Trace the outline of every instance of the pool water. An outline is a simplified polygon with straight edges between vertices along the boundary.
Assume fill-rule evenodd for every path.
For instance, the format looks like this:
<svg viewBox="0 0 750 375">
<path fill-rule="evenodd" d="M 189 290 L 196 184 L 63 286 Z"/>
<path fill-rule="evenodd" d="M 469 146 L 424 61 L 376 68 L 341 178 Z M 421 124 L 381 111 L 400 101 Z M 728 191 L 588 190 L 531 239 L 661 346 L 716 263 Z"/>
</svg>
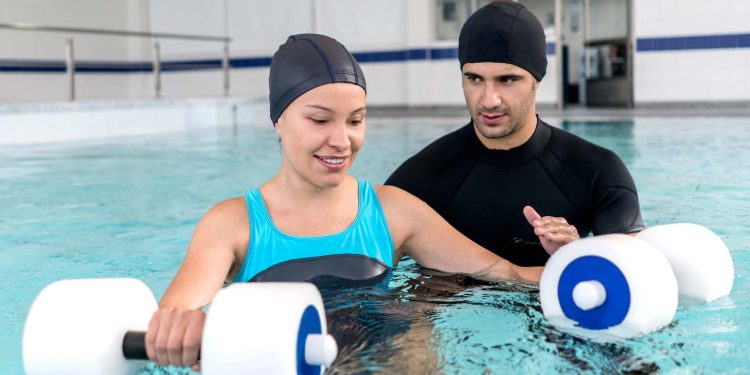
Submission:
<svg viewBox="0 0 750 375">
<path fill-rule="evenodd" d="M 749 373 L 746 356 L 750 351 L 750 286 L 746 272 L 750 264 L 750 130 L 750 119 L 726 118 L 684 119 L 640 118 L 626 121 L 567 121 L 552 118 L 550 122 L 615 151 L 628 164 L 638 188 L 646 225 L 691 221 L 709 227 L 727 242 L 735 263 L 735 282 L 731 296 L 706 304 L 683 301 L 672 324 L 656 333 L 618 343 L 597 343 L 555 330 L 542 316 L 537 291 L 514 286 L 483 283 L 465 277 L 441 275 L 420 268 L 407 260 L 386 281 L 374 287 L 351 289 L 341 286 L 323 290 L 331 330 L 339 335 L 340 354 L 330 373 L 464 373 L 468 374 L 618 372 L 649 373 Z M 24 321 L 33 299 L 44 286 L 59 279 L 90 277 L 135 277 L 145 281 L 160 298 L 180 263 L 196 222 L 211 205 L 260 184 L 274 174 L 280 162 L 279 141 L 269 125 L 240 124 L 233 128 L 221 128 L 169 135 L 122 138 L 99 141 L 27 146 L 8 146 L 0 149 L 0 336 L 0 374 L 22 374 L 21 341 Z M 383 182 L 400 162 L 439 136 L 462 125 L 463 121 L 370 119 L 366 144 L 351 174 L 375 182 Z M 183 371 L 150 366 L 147 373 L 178 373 Z"/>
</svg>

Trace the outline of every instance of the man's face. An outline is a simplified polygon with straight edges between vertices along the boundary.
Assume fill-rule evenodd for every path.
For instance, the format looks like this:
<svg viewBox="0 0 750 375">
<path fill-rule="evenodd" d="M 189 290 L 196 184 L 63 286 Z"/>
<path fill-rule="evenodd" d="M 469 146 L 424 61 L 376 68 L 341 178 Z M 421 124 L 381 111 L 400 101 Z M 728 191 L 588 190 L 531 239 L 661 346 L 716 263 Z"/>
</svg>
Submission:
<svg viewBox="0 0 750 375">
<path fill-rule="evenodd" d="M 517 66 L 505 63 L 483 62 L 465 64 L 462 69 L 463 76 L 462 83 L 467 107 L 471 114 L 474 126 L 481 141 L 490 148 L 509 148 L 516 147 L 524 143 L 531 135 L 536 124 L 535 111 L 535 96 L 538 83 L 529 72 Z"/>
</svg>

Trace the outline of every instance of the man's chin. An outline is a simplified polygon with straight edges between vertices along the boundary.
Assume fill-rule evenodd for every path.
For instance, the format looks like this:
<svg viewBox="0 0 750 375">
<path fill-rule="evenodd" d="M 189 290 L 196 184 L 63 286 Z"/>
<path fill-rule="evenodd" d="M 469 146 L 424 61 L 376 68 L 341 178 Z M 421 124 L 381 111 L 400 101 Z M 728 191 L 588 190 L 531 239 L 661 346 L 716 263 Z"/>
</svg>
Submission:
<svg viewBox="0 0 750 375">
<path fill-rule="evenodd" d="M 475 127 L 482 136 L 489 139 L 495 139 L 502 138 L 508 135 L 511 132 L 501 124 L 495 125 L 490 125 L 479 123 L 479 126 L 475 121 Z"/>
</svg>

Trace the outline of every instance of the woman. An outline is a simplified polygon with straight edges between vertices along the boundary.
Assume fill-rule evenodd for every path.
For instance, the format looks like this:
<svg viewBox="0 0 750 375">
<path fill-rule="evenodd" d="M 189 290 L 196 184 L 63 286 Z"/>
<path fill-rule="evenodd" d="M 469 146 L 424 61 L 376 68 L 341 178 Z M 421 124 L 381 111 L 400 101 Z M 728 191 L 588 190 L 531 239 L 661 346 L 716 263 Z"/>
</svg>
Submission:
<svg viewBox="0 0 750 375">
<path fill-rule="evenodd" d="M 181 267 L 160 302 L 160 309 L 153 316 L 146 338 L 148 357 L 163 365 L 190 365 L 196 363 L 205 315 L 201 310 L 225 282 L 264 281 L 305 281 L 327 276 L 358 280 L 376 278 L 396 266 L 402 257 L 409 256 L 425 267 L 452 273 L 460 273 L 483 279 L 538 283 L 542 267 L 518 267 L 479 246 L 458 232 L 423 202 L 398 188 L 371 184 L 349 176 L 348 172 L 365 141 L 365 81 L 361 69 L 346 48 L 329 37 L 314 34 L 292 35 L 273 57 L 269 79 L 271 118 L 280 140 L 283 159 L 279 172 L 264 184 L 240 197 L 228 199 L 211 208 L 198 224 Z M 550 253 L 578 237 L 575 228 L 555 218 L 541 218 L 529 206 L 524 212 Z"/>
</svg>

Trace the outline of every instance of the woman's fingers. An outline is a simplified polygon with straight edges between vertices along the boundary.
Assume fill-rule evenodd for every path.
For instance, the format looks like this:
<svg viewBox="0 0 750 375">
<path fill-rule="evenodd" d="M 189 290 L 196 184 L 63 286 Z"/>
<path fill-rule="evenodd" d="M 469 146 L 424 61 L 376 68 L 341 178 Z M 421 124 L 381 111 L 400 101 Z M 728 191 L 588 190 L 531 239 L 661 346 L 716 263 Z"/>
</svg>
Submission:
<svg viewBox="0 0 750 375">
<path fill-rule="evenodd" d="M 152 316 L 147 331 L 145 338 L 146 350 L 148 358 L 152 361 L 157 362 L 156 349 L 156 338 L 159 327 L 160 321 L 159 316 L 160 312 L 158 309 Z"/>
<path fill-rule="evenodd" d="M 200 346 L 205 318 L 204 313 L 200 310 L 194 310 L 196 311 L 191 311 L 187 319 L 189 323 L 186 328 L 182 343 L 183 346 L 182 351 L 182 364 L 186 366 L 196 364 L 198 360 L 200 350 Z"/>
<path fill-rule="evenodd" d="M 182 344 L 187 325 L 183 315 L 178 311 L 171 311 L 172 319 L 172 324 L 167 336 L 166 344 L 167 364 L 172 365 L 179 366 L 183 365 L 182 360 Z"/>
<path fill-rule="evenodd" d="M 172 326 L 172 308 L 168 308 L 166 309 L 160 309 L 158 317 L 159 321 L 155 342 L 155 361 L 159 364 L 163 366 L 169 365 L 169 359 L 168 342 Z"/>
<path fill-rule="evenodd" d="M 159 309 L 153 316 L 146 335 L 146 348 L 149 359 L 163 366 L 171 365 L 180 366 L 188 366 L 196 364 L 199 354 L 205 315 L 202 310 L 191 310 L 184 308 L 167 307 Z"/>
</svg>

